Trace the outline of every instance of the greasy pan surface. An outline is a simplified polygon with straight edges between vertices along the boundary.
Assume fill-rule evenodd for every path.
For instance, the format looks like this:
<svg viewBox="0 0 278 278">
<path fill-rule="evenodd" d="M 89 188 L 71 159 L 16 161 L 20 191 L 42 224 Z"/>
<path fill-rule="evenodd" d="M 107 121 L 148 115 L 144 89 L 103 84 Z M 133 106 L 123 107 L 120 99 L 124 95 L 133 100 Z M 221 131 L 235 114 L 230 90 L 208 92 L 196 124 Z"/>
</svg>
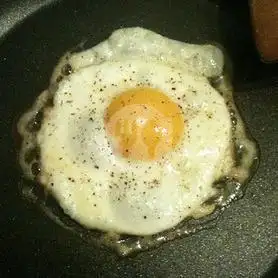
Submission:
<svg viewBox="0 0 278 278">
<path fill-rule="evenodd" d="M 0 232 L 0 277 L 8 277 L 14 274 L 24 277 L 133 277 L 268 277 L 274 276 L 278 255 L 278 173 L 277 169 L 278 157 L 278 77 L 277 65 L 262 65 L 255 51 L 248 22 L 248 8 L 247 1 L 194 1 L 94 1 L 90 0 L 74 1 L 2 1 L 0 3 L 0 33 L 2 37 L 0 45 L 0 151 L 1 155 Z M 116 255 L 105 248 L 101 249 L 85 243 L 82 239 L 57 225 L 37 207 L 21 199 L 18 188 L 20 173 L 17 168 L 15 146 L 12 130 L 16 117 L 32 103 L 36 95 L 46 87 L 52 68 L 64 51 L 89 38 L 88 46 L 93 45 L 104 39 L 116 28 L 137 25 L 150 29 L 175 39 L 196 43 L 216 41 L 225 47 L 234 64 L 234 81 L 236 101 L 251 132 L 258 141 L 261 151 L 261 162 L 258 171 L 248 187 L 245 197 L 228 208 L 215 224 L 214 228 L 200 232 L 192 236 L 166 244 L 157 249 L 140 254 L 134 258 L 118 259 Z M 44 7 L 35 12 L 36 8 Z"/>
</svg>

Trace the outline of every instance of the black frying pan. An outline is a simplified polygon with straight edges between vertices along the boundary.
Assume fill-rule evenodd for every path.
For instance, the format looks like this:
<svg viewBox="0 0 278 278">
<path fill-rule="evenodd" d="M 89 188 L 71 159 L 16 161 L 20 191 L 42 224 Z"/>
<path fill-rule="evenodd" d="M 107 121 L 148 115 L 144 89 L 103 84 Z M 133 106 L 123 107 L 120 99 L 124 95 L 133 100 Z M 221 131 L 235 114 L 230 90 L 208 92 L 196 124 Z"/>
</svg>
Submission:
<svg viewBox="0 0 278 278">
<path fill-rule="evenodd" d="M 0 0 L 0 128 L 1 180 L 0 209 L 1 213 L 0 224 L 0 271 L 1 277 L 8 277 L 12 275 L 26 277 L 203 277 L 274 277 L 277 269 L 278 248 L 278 173 L 277 168 L 278 158 L 278 77 L 278 65 L 265 65 L 260 62 L 252 38 L 247 1 L 216 1 L 202 0 L 166 1 L 162 0 L 144 1 L 126 1 L 82 0 L 78 1 Z M 21 198 L 18 187 L 21 177 L 16 165 L 16 156 L 15 145 L 12 131 L 15 120 L 33 101 L 36 95 L 46 87 L 53 67 L 62 53 L 88 38 L 87 47 L 91 46 L 106 38 L 113 30 L 124 26 L 142 26 L 172 38 L 193 43 L 218 42 L 225 47 L 233 63 L 235 95 L 236 101 L 251 132 L 258 141 L 261 151 L 261 161 L 259 169 L 249 185 L 245 197 L 241 200 L 231 205 L 217 221 L 214 228 L 202 231 L 192 236 L 168 243 L 154 250 L 142 253 L 133 258 L 120 259 L 108 249 L 89 244 L 71 232 L 59 226 L 50 219 L 36 206 L 27 202 Z"/>
</svg>

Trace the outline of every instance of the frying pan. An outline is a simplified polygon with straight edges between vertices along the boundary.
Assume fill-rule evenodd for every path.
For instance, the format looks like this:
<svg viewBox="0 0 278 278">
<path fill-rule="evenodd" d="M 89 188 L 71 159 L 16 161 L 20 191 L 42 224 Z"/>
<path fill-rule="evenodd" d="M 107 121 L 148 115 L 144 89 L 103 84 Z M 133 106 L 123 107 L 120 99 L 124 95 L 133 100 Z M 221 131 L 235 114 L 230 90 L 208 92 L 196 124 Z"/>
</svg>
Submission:
<svg viewBox="0 0 278 278">
<path fill-rule="evenodd" d="M 278 168 L 278 66 L 261 64 L 253 41 L 247 1 L 211 1 L 207 0 L 169 1 L 160 0 L 146 1 L 70 0 L 64 1 L 40 0 L 0 0 L 0 138 L 1 167 L 0 222 L 0 271 L 1 277 L 19 276 L 26 277 L 274 277 L 277 270 L 278 248 Z M 184 238 L 167 243 L 156 249 L 141 253 L 135 257 L 121 259 L 107 248 L 89 244 L 75 234 L 59 226 L 49 218 L 36 206 L 21 198 L 18 186 L 22 178 L 16 163 L 16 147 L 13 132 L 16 119 L 33 101 L 38 93 L 47 87 L 50 74 L 57 60 L 63 53 L 86 39 L 86 47 L 90 47 L 106 38 L 115 29 L 128 26 L 141 26 L 178 40 L 194 43 L 216 42 L 224 46 L 233 64 L 233 83 L 235 91 L 235 99 L 249 129 L 258 142 L 261 152 L 261 161 L 258 171 L 249 184 L 244 198 L 232 204 L 214 223 L 212 228 Z"/>
</svg>

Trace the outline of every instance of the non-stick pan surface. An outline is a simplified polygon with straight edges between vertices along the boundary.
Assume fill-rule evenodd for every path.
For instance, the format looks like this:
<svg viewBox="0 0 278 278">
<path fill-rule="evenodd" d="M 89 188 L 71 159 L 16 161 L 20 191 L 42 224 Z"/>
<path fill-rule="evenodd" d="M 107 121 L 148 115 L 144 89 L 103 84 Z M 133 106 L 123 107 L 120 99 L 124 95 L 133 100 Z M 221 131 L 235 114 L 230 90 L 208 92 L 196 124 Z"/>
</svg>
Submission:
<svg viewBox="0 0 278 278">
<path fill-rule="evenodd" d="M 144 1 L 122 1 L 88 0 L 72 1 L 0 0 L 0 155 L 1 159 L 0 230 L 0 276 L 31 277 L 260 277 L 266 275 L 274 275 L 278 256 L 278 144 L 278 70 L 276 65 L 264 65 L 260 62 L 254 46 L 250 27 L 247 1 L 216 1 L 202 0 L 166 1 L 162 0 Z M 215 224 L 214 228 L 200 232 L 192 236 L 168 243 L 154 250 L 142 253 L 133 258 L 120 259 L 112 252 L 105 248 L 100 249 L 59 226 L 50 219 L 36 206 L 27 202 L 21 198 L 18 187 L 20 176 L 16 163 L 15 139 L 13 133 L 15 119 L 33 102 L 36 95 L 47 86 L 50 73 L 58 58 L 66 51 L 87 38 L 87 46 L 94 45 L 107 37 L 114 29 L 128 26 L 140 26 L 145 27 L 175 39 L 194 43 L 217 42 L 224 46 L 233 62 L 235 94 L 236 101 L 252 134 L 258 141 L 261 151 L 261 162 L 258 170 L 248 187 L 245 197 L 228 208 Z"/>
</svg>

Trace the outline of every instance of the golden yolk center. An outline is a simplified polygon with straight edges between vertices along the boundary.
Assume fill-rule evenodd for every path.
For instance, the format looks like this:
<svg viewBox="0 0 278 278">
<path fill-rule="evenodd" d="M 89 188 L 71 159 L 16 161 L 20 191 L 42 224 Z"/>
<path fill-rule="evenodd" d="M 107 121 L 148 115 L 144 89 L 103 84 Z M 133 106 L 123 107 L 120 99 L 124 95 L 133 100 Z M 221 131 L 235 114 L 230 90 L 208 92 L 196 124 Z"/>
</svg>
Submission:
<svg viewBox="0 0 278 278">
<path fill-rule="evenodd" d="M 153 160 L 161 158 L 165 154 L 173 149 L 179 143 L 184 131 L 184 119 L 181 108 L 162 92 L 156 89 L 142 87 L 144 88 L 136 88 L 125 91 L 112 100 L 106 111 L 105 120 L 105 124 L 108 135 L 111 139 L 114 150 L 127 158 L 137 160 Z"/>
</svg>

